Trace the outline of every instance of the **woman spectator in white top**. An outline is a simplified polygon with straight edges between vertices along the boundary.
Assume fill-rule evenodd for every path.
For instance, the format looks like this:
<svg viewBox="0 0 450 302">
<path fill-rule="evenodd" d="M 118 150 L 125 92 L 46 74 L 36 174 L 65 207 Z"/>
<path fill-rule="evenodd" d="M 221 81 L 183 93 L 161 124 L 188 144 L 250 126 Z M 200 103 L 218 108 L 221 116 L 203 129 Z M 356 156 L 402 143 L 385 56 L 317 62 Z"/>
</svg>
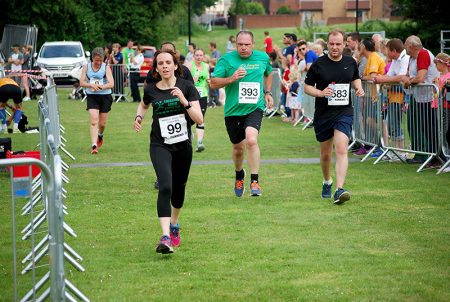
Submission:
<svg viewBox="0 0 450 302">
<path fill-rule="evenodd" d="M 114 85 L 114 81 L 110 67 L 103 62 L 104 56 L 104 50 L 100 47 L 96 47 L 92 52 L 92 62 L 83 66 L 82 73 L 80 80 L 80 85 L 86 89 L 87 99 L 87 110 L 89 111 L 90 119 L 91 154 L 97 154 L 99 149 L 103 143 L 103 135 L 106 125 L 108 112 L 110 111 L 113 100 L 111 95 Z"/>
</svg>

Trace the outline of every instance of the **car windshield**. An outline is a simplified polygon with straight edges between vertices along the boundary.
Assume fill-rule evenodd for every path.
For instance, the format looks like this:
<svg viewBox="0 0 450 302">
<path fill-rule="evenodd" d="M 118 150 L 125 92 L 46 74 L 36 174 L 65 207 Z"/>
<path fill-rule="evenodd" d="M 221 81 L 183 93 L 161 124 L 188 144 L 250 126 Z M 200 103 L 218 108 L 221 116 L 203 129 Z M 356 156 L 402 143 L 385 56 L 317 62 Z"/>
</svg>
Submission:
<svg viewBox="0 0 450 302">
<path fill-rule="evenodd" d="M 78 45 L 48 45 L 43 47 L 43 49 L 41 53 L 41 57 L 44 58 L 67 57 L 82 57 L 82 50 L 80 46 Z"/>
<path fill-rule="evenodd" d="M 149 49 L 143 51 L 145 52 L 143 54 L 145 59 L 146 58 L 153 58 L 154 56 L 154 51 Z"/>
</svg>

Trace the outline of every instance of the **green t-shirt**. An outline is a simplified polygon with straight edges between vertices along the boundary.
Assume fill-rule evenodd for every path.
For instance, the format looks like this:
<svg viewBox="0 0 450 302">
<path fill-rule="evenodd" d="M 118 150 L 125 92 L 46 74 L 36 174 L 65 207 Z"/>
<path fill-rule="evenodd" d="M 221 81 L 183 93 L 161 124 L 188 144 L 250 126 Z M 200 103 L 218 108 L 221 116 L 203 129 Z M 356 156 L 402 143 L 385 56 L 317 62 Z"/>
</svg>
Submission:
<svg viewBox="0 0 450 302">
<path fill-rule="evenodd" d="M 121 52 L 122 52 L 123 58 L 123 64 L 125 64 L 129 69 L 131 66 L 130 52 L 131 54 L 132 52 L 135 56 L 136 54 L 135 50 L 131 49 L 127 48 L 129 47 L 124 47 Z"/>
<path fill-rule="evenodd" d="M 198 79 L 194 84 L 198 91 L 200 95 L 200 97 L 208 97 L 208 92 L 209 88 L 207 80 L 209 75 L 209 72 L 208 65 L 204 62 L 201 63 L 202 67 L 202 70 L 198 70 L 196 66 L 194 61 L 192 61 L 191 66 L 191 73 L 193 78 L 195 79 L 195 75 L 198 74 Z"/>
<path fill-rule="evenodd" d="M 230 77 L 240 67 L 246 68 L 246 73 L 245 77 L 225 87 L 226 95 L 226 99 L 224 111 L 225 116 L 241 116 L 249 114 L 259 108 L 264 110 L 265 106 L 264 97 L 264 76 L 267 76 L 271 73 L 272 69 L 268 55 L 264 51 L 253 50 L 252 56 L 245 58 L 241 58 L 236 50 L 226 54 L 220 58 L 214 70 L 213 77 L 222 78 Z"/>
</svg>

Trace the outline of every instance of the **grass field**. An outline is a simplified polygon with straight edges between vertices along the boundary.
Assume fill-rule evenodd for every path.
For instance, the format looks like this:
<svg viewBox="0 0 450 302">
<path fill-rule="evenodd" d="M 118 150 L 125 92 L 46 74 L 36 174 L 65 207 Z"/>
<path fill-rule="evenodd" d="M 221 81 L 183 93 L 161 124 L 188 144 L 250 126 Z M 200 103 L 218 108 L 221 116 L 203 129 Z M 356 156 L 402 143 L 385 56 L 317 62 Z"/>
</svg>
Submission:
<svg viewBox="0 0 450 302">
<path fill-rule="evenodd" d="M 89 127 L 85 104 L 67 99 L 68 90 L 59 89 L 61 121 L 66 128 L 67 148 L 76 158 L 75 162 L 63 155 L 64 160 L 72 166 L 67 173 L 71 182 L 65 186 L 69 194 L 65 202 L 69 213 L 64 219 L 77 233 L 77 239 L 66 235 L 66 240 L 84 259 L 81 263 L 87 270 L 83 273 L 76 271 L 70 264 L 66 265 L 66 277 L 93 301 L 417 301 L 450 301 L 450 265 L 450 222 L 450 173 L 437 176 L 434 169 L 416 173 L 417 166 L 398 163 L 380 163 L 351 161 L 346 186 L 352 193 L 352 199 L 342 206 L 333 206 L 331 200 L 320 199 L 322 179 L 319 164 L 278 163 L 261 165 L 260 176 L 263 195 L 255 199 L 245 194 L 241 199 L 233 196 L 233 164 L 207 162 L 215 160 L 230 160 L 231 147 L 225 131 L 222 108 L 208 109 L 206 117 L 205 153 L 195 153 L 181 219 L 182 245 L 173 255 L 163 256 L 155 253 L 154 248 L 160 234 L 156 211 L 157 191 L 153 189 L 154 172 L 151 166 L 99 167 L 91 168 L 76 166 L 82 164 L 128 162 L 149 162 L 148 145 L 149 115 L 145 118 L 146 131 L 136 135 L 132 126 L 137 105 L 133 103 L 114 103 L 105 135 L 105 143 L 96 157 L 89 153 Z M 278 117 L 264 120 L 260 137 L 261 159 L 318 158 L 318 147 L 311 128 L 305 131 L 282 123 Z M 11 215 L 8 174 L 2 173 L 0 177 L 0 301 L 12 301 Z M 13 135 L 13 150 L 33 150 L 38 142 L 38 135 Z M 24 103 L 31 126 L 37 126 L 36 101 Z M 26 283 L 31 276 L 19 276 L 21 293 L 31 287 Z M 29 242 L 19 242 L 19 258 L 28 252 Z M 26 225 L 30 217 L 16 217 L 20 226 Z M 39 268 L 38 274 L 44 273 L 48 268 Z"/>
</svg>

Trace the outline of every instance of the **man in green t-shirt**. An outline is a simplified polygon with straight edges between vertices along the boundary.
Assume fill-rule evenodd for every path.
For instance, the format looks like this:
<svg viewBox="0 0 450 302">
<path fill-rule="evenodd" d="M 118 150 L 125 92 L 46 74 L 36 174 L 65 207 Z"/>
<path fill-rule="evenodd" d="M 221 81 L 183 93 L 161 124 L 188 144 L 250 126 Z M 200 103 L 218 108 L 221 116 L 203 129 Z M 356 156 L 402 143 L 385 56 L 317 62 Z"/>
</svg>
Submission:
<svg viewBox="0 0 450 302">
<path fill-rule="evenodd" d="M 211 89 L 217 89 L 225 87 L 226 99 L 224 111 L 226 128 L 231 142 L 233 144 L 232 157 L 236 169 L 235 192 L 236 196 L 241 197 L 245 191 L 244 182 L 245 172 L 243 168 L 244 152 L 247 147 L 247 160 L 249 164 L 251 175 L 251 196 L 261 196 L 261 190 L 258 180 L 258 176 L 260 161 L 260 151 L 257 140 L 265 108 L 271 109 L 273 105 L 273 99 L 271 94 L 272 84 L 272 69 L 269 58 L 265 52 L 254 50 L 254 38 L 251 31 L 240 31 L 236 36 L 237 49 L 222 56 L 215 67 L 210 84 Z"/>
<path fill-rule="evenodd" d="M 133 53 L 134 57 L 136 55 L 136 51 L 133 48 L 134 43 L 133 40 L 129 39 L 127 42 L 127 47 L 125 47 L 121 50 L 123 57 L 123 65 L 124 63 L 129 70 L 131 66 L 131 60 L 130 53 Z"/>
</svg>

